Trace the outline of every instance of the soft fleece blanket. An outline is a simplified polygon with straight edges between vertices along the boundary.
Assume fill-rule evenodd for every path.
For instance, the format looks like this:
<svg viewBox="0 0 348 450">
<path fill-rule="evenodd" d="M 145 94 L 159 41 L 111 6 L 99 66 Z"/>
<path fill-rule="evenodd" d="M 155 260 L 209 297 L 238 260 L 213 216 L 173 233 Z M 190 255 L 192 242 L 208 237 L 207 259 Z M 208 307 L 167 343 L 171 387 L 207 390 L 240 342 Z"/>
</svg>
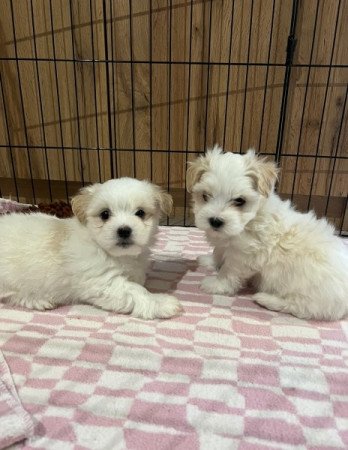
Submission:
<svg viewBox="0 0 348 450">
<path fill-rule="evenodd" d="M 10 368 L 23 406 L 30 414 L 34 423 L 34 434 L 22 445 L 27 449 L 194 449 L 321 449 L 348 448 L 348 322 L 321 323 L 305 321 L 263 309 L 252 302 L 247 291 L 237 297 L 209 296 L 200 291 L 199 284 L 207 272 L 196 265 L 196 257 L 209 251 L 202 233 L 195 229 L 161 228 L 147 285 L 153 291 L 173 291 L 182 301 L 185 311 L 182 316 L 166 321 L 146 321 L 106 312 L 87 306 L 64 307 L 50 312 L 36 312 L 11 308 L 4 305 L 0 306 L 0 346 Z"/>
<path fill-rule="evenodd" d="M 0 353 L 0 448 L 4 448 L 23 440 L 31 435 L 33 430 L 33 423 L 29 415 L 23 408 L 19 399 L 9 370 L 5 360 L 1 352 Z"/>
</svg>

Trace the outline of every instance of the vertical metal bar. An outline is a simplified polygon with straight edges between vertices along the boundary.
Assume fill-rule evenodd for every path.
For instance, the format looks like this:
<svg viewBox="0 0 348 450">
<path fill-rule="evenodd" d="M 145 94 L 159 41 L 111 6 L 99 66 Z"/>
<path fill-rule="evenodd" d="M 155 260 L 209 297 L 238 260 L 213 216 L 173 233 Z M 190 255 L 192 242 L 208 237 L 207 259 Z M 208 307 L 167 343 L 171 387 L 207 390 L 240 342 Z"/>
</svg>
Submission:
<svg viewBox="0 0 348 450">
<path fill-rule="evenodd" d="M 342 113 L 339 129 L 337 139 L 336 147 L 333 159 L 333 164 L 332 168 L 330 181 L 327 198 L 325 209 L 325 216 L 327 215 L 330 199 L 333 182 L 337 158 L 338 151 L 340 142 L 343 125 L 346 109 L 347 100 L 348 92 L 348 86 L 347 84 L 344 103 Z"/>
<path fill-rule="evenodd" d="M 345 208 L 344 206 L 343 211 L 342 218 L 339 230 L 339 235 L 343 235 L 343 228 L 345 220 L 345 218 L 348 208 L 348 195 L 346 195 Z"/>
<path fill-rule="evenodd" d="M 97 104 L 96 81 L 95 62 L 94 39 L 94 31 L 92 5 L 92 0 L 89 1 L 90 17 L 91 40 L 93 67 L 93 76 L 94 98 L 95 120 L 97 150 L 98 166 L 99 180 L 101 183 L 102 179 L 101 173 L 100 152 L 99 129 L 98 124 L 98 111 Z"/>
<path fill-rule="evenodd" d="M 117 77 L 116 63 L 114 61 L 114 44 L 115 40 L 114 36 L 113 1 L 114 0 L 110 0 L 110 20 L 111 42 L 112 76 L 113 100 L 113 113 L 114 117 L 113 126 L 114 126 L 113 135 L 112 150 L 110 147 L 110 158 L 112 178 L 114 177 L 113 172 L 113 150 L 115 151 L 115 160 L 116 178 L 119 176 L 118 169 L 117 141 L 117 124 L 116 117 L 117 101 L 115 93 L 117 89 L 117 84 L 115 76 L 115 72 Z M 116 84 L 116 89 L 114 88 Z"/>
<path fill-rule="evenodd" d="M 41 88 L 41 84 L 38 63 L 38 58 L 36 41 L 35 22 L 34 15 L 33 0 L 30 0 L 31 12 L 31 21 L 33 37 L 34 48 L 35 64 L 36 70 L 37 84 L 39 96 L 39 104 L 41 125 L 44 150 L 46 168 L 47 172 L 50 201 L 52 202 L 52 191 L 50 175 L 49 164 L 47 150 L 46 134 L 45 129 L 43 108 L 42 99 Z"/>
<path fill-rule="evenodd" d="M 244 99 L 242 118 L 241 138 L 240 142 L 241 142 L 239 151 L 241 154 L 243 148 L 244 128 L 245 117 L 246 103 L 248 84 L 248 79 L 249 69 L 250 57 L 251 39 L 252 31 L 253 11 L 254 3 L 255 2 L 251 1 L 251 8 L 249 26 L 249 38 L 247 54 L 246 74 L 245 77 L 244 98 Z"/>
<path fill-rule="evenodd" d="M 73 18 L 72 1 L 70 1 L 69 4 L 71 31 L 71 41 L 73 57 L 74 80 L 75 94 L 76 103 L 77 125 L 77 130 L 79 150 L 80 160 L 81 182 L 84 187 L 84 171 L 82 155 L 81 142 L 80 118 L 79 106 L 78 93 L 77 76 L 76 67 L 75 44 L 74 27 Z"/>
<path fill-rule="evenodd" d="M 312 174 L 310 190 L 307 203 L 307 211 L 310 207 L 311 201 L 314 184 L 316 170 L 319 152 L 321 135 L 322 132 L 323 122 L 325 112 L 329 86 L 331 75 L 333 59 L 335 51 L 335 47 L 338 27 L 340 11 L 341 4 L 341 0 L 339 1 L 336 18 L 334 36 L 330 58 L 330 64 L 328 72 L 327 80 L 326 84 L 324 100 L 320 122 L 320 126 L 319 130 L 316 150 L 313 170 Z"/>
<path fill-rule="evenodd" d="M 21 106 L 22 119 L 24 128 L 25 142 L 27 149 L 27 153 L 29 169 L 33 199 L 33 202 L 36 203 L 36 197 L 34 183 L 30 154 L 28 146 L 29 143 L 27 127 L 25 115 L 24 102 L 22 87 L 20 71 L 19 64 L 18 50 L 17 45 L 17 39 L 15 23 L 14 16 L 13 4 L 12 0 L 10 2 L 12 27 L 14 43 L 15 56 L 17 76 L 18 81 Z"/>
<path fill-rule="evenodd" d="M 273 0 L 272 12 L 271 21 L 270 33 L 268 51 L 267 59 L 267 63 L 265 79 L 265 84 L 263 100 L 263 104 L 261 118 L 261 122 L 259 138 L 258 150 L 259 152 L 261 151 L 261 147 L 263 132 L 263 126 L 265 111 L 268 84 L 269 72 L 269 68 L 271 52 L 272 42 L 274 24 L 275 8 L 275 0 Z"/>
<path fill-rule="evenodd" d="M 230 33 L 229 46 L 228 67 L 227 81 L 226 88 L 225 112 L 224 119 L 223 145 L 223 149 L 225 149 L 226 136 L 227 124 L 228 109 L 229 95 L 230 76 L 231 70 L 231 56 L 232 50 L 233 34 L 234 18 L 234 14 L 235 0 L 232 1 L 234 2 L 231 2 L 231 26 Z"/>
<path fill-rule="evenodd" d="M 108 42 L 107 33 L 107 19 L 106 4 L 106 0 L 103 0 L 103 25 L 104 45 L 105 61 L 106 83 L 107 93 L 106 91 L 107 103 L 108 130 L 108 141 L 110 161 L 110 166 L 111 178 L 114 178 L 113 152 L 112 147 L 112 140 L 111 117 L 110 94 L 109 66 Z"/>
<path fill-rule="evenodd" d="M 54 69 L 56 89 L 58 112 L 59 123 L 60 129 L 61 149 L 63 165 L 64 177 L 65 185 L 66 199 L 69 204 L 69 198 L 68 185 L 66 165 L 64 146 L 63 134 L 62 125 L 62 118 L 60 100 L 58 81 L 57 64 L 56 51 L 54 33 L 53 17 L 52 4 L 52 0 L 49 1 L 50 13 L 50 24 L 51 28 L 52 46 L 53 53 Z"/>
<path fill-rule="evenodd" d="M 297 147 L 296 159 L 295 162 L 294 175 L 292 187 L 291 200 L 293 199 L 297 175 L 297 171 L 300 151 L 302 133 L 306 106 L 308 91 L 309 82 L 311 71 L 311 67 L 313 59 L 315 40 L 317 27 L 319 8 L 319 0 L 317 0 L 317 4 L 316 11 L 314 26 L 311 48 L 309 66 L 307 74 L 304 101 L 302 111 L 300 129 Z"/>
<path fill-rule="evenodd" d="M 187 202 L 187 189 L 186 170 L 188 158 L 189 138 L 190 113 L 190 106 L 191 84 L 191 71 L 192 49 L 192 36 L 193 14 L 193 0 L 191 0 L 190 5 L 190 22 L 189 45 L 189 56 L 188 77 L 188 81 L 187 104 L 187 112 L 186 135 L 186 141 L 185 164 L 185 175 L 184 198 L 184 226 L 186 226 Z"/>
<path fill-rule="evenodd" d="M 132 112 L 132 126 L 133 148 L 133 174 L 136 179 L 136 139 L 135 116 L 135 109 L 134 86 L 134 69 L 133 62 L 134 64 L 133 53 L 133 37 L 132 14 L 132 0 L 129 0 L 129 22 L 130 44 L 130 57 L 131 79 L 131 90 Z"/>
<path fill-rule="evenodd" d="M 11 164 L 12 171 L 15 188 L 17 201 L 19 201 L 19 194 L 17 180 L 15 166 L 13 155 L 13 150 L 11 142 L 11 135 L 10 131 L 9 126 L 7 111 L 5 98 L 1 71 L 0 72 L 0 81 L 1 93 L 3 105 L 5 123 L 7 135 L 8 144 L 10 156 Z"/>
<path fill-rule="evenodd" d="M 209 25 L 208 46 L 208 59 L 207 72 L 206 91 L 206 95 L 205 116 L 204 137 L 204 151 L 206 150 L 207 142 L 207 127 L 208 117 L 209 95 L 209 91 L 210 71 L 210 67 L 211 45 L 211 39 L 212 17 L 212 0 L 210 0 L 209 5 Z"/>
<path fill-rule="evenodd" d="M 283 144 L 285 124 L 286 119 L 287 107 L 288 94 L 289 90 L 291 73 L 294 53 L 295 49 L 296 41 L 296 36 L 295 38 L 297 20 L 298 16 L 298 12 L 299 0 L 293 0 L 292 13 L 290 26 L 287 46 L 286 55 L 286 65 L 284 77 L 282 98 L 279 123 L 278 130 L 275 159 L 278 164 L 281 157 Z"/>
<path fill-rule="evenodd" d="M 153 58 L 152 37 L 152 0 L 149 0 L 149 54 L 150 58 L 149 65 L 149 114 L 150 136 L 150 175 L 151 183 L 153 180 L 153 132 L 152 125 L 153 127 L 152 107 L 153 97 L 152 99 L 153 92 L 153 88 L 152 84 L 153 80 L 153 71 L 152 62 Z"/>
<path fill-rule="evenodd" d="M 172 62 L 172 0 L 169 0 L 169 54 L 168 77 L 168 137 L 167 160 L 167 191 L 170 192 L 170 166 L 171 152 L 170 154 L 171 146 L 171 86 L 172 72 L 171 68 Z M 167 215 L 167 225 L 169 225 L 169 218 Z"/>
</svg>

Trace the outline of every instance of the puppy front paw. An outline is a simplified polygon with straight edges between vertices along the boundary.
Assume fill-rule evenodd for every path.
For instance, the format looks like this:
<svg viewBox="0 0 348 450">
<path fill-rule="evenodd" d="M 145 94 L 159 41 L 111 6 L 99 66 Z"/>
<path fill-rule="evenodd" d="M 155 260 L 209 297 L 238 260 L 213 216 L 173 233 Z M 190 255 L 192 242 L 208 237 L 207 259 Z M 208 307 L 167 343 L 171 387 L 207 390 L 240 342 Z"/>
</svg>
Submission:
<svg viewBox="0 0 348 450">
<path fill-rule="evenodd" d="M 52 301 L 48 300 L 27 300 L 19 305 L 29 309 L 34 309 L 40 311 L 50 310 L 56 308 L 57 305 Z"/>
<path fill-rule="evenodd" d="M 162 318 L 164 319 L 176 316 L 183 312 L 183 308 L 182 306 L 176 297 L 166 294 L 154 294 L 157 305 L 155 309 L 155 318 Z"/>
<path fill-rule="evenodd" d="M 132 315 L 136 317 L 148 320 L 159 318 L 164 319 L 170 318 L 178 315 L 184 310 L 176 297 L 166 294 L 159 293 L 157 294 L 149 294 L 149 297 L 148 297 L 142 301 L 136 303 L 132 312 Z"/>
<path fill-rule="evenodd" d="M 210 255 L 202 255 L 197 258 L 198 264 L 201 266 L 209 268 L 215 269 L 215 263 L 213 255 L 209 254 Z"/>
<path fill-rule="evenodd" d="M 201 285 L 201 289 L 205 292 L 209 294 L 225 295 L 234 294 L 234 292 L 227 280 L 221 279 L 215 276 L 209 276 L 211 277 L 207 277 L 202 281 Z"/>
</svg>

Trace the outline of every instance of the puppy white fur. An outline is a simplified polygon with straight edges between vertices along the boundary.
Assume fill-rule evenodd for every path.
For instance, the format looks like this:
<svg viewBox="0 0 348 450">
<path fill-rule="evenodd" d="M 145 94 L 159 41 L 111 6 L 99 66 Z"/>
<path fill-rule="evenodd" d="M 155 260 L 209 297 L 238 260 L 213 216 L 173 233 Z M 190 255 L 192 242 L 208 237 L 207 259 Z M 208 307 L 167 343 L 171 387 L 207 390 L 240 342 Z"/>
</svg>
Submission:
<svg viewBox="0 0 348 450">
<path fill-rule="evenodd" d="M 27 215 L 23 214 L 0 216 L 0 300 L 13 305 L 42 310 L 53 308 L 59 305 L 81 302 L 97 306 L 103 309 L 128 314 L 145 319 L 168 318 L 180 313 L 181 307 L 177 299 L 171 295 L 150 293 L 143 287 L 149 254 L 149 246 L 153 243 L 161 212 L 170 213 L 173 198 L 158 187 L 148 182 L 127 178 L 121 178 L 83 188 L 72 200 L 72 206 L 75 217 L 65 220 L 42 214 Z"/>
<path fill-rule="evenodd" d="M 217 145 L 212 151 L 194 161 L 188 168 L 188 189 L 193 195 L 193 207 L 197 227 L 205 231 L 207 238 L 214 247 L 213 258 L 203 257 L 199 261 L 206 266 L 215 267 L 218 275 L 205 278 L 202 285 L 203 290 L 212 294 L 235 294 L 250 279 L 258 291 L 253 297 L 256 302 L 271 310 L 286 312 L 303 319 L 335 320 L 343 318 L 348 312 L 348 252 L 341 240 L 334 235 L 334 228 L 324 219 L 317 220 L 313 212 L 303 214 L 294 210 L 289 201 L 282 201 L 274 191 L 274 187 L 277 177 L 277 166 L 256 156 L 252 149 L 244 155 L 228 153 L 224 154 Z"/>
</svg>

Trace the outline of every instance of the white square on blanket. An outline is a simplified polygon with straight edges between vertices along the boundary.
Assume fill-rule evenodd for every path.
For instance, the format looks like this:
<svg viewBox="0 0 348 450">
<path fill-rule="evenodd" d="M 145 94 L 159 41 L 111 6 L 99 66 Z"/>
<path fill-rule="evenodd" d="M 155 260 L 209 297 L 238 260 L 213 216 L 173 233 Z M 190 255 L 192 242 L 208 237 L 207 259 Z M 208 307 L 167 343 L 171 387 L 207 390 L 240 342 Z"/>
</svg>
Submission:
<svg viewBox="0 0 348 450">
<path fill-rule="evenodd" d="M 54 379 L 58 380 L 62 378 L 64 373 L 69 368 L 66 366 L 57 366 L 59 365 L 54 366 L 37 363 L 32 363 L 31 367 L 30 378 L 33 379 Z"/>
<path fill-rule="evenodd" d="M 234 360 L 210 359 L 204 361 L 202 372 L 202 378 L 211 379 L 222 379 L 232 381 L 236 381 L 238 377 L 237 374 L 238 361 Z"/>
<path fill-rule="evenodd" d="M 110 397 L 99 395 L 93 395 L 88 399 L 80 407 L 81 410 L 87 411 L 97 416 L 103 416 L 111 418 L 123 418 L 127 416 L 133 403 L 134 399 L 133 397 L 122 397 L 120 396 Z"/>
<path fill-rule="evenodd" d="M 318 392 L 323 393 L 329 393 L 329 388 L 322 370 L 310 367 L 290 366 L 284 366 L 279 368 L 281 388 L 288 388 L 301 389 L 305 390 Z"/>
<path fill-rule="evenodd" d="M 160 354 L 155 352 L 148 349 L 140 348 L 133 348 L 128 346 L 124 347 L 117 345 L 113 351 L 112 355 L 109 361 L 109 365 L 117 365 L 121 366 L 126 369 L 135 369 L 142 370 L 159 371 L 161 364 L 161 360 L 162 358 Z"/>
<path fill-rule="evenodd" d="M 287 326 L 283 325 L 279 326 L 274 324 L 271 328 L 273 336 L 278 337 L 300 338 L 319 339 L 320 335 L 319 330 L 315 328 L 307 326 Z"/>
<path fill-rule="evenodd" d="M 344 445 L 339 435 L 335 429 L 322 428 L 314 428 L 304 427 L 303 431 L 306 438 L 308 448 L 309 447 L 325 447 L 329 445 L 332 448 L 344 448 Z"/>
<path fill-rule="evenodd" d="M 95 388 L 95 384 L 93 383 L 89 383 L 83 382 L 86 380 L 81 380 L 81 382 L 79 382 L 67 379 L 61 379 L 56 385 L 54 389 L 54 390 L 58 390 L 69 391 L 75 393 L 90 395 L 94 392 Z"/>
<path fill-rule="evenodd" d="M 311 400 L 306 398 L 294 397 L 290 397 L 291 401 L 295 404 L 296 408 L 298 414 L 302 416 L 315 417 L 334 417 L 332 405 L 329 400 L 327 401 L 323 401 Z"/>
<path fill-rule="evenodd" d="M 243 395 L 239 394 L 238 389 L 234 387 L 229 384 L 211 384 L 195 383 L 190 386 L 190 397 L 205 400 L 217 401 L 223 403 L 232 408 L 238 408 L 245 409 L 245 401 Z"/>
<path fill-rule="evenodd" d="M 114 450 L 126 448 L 122 429 L 117 427 L 93 426 L 89 424 L 87 425 L 83 425 L 76 423 L 74 426 L 74 430 L 76 437 L 76 445 L 80 445 L 95 450 L 110 449 Z"/>
<path fill-rule="evenodd" d="M 190 424 L 197 429 L 200 430 L 204 429 L 208 433 L 212 433 L 221 434 L 227 436 L 240 436 L 243 434 L 244 426 L 244 417 L 239 415 L 235 415 L 219 413 L 213 412 L 215 411 L 208 412 L 204 410 L 200 410 L 196 405 L 187 405 L 187 419 Z M 220 447 L 216 447 L 217 450 Z"/>
<path fill-rule="evenodd" d="M 231 439 L 230 437 L 226 437 L 211 433 L 199 433 L 200 450 L 237 450 L 240 446 L 240 440 L 236 438 L 237 439 Z"/>
<path fill-rule="evenodd" d="M 136 373 L 129 371 L 105 370 L 98 381 L 97 386 L 104 387 L 110 389 L 121 390 L 125 390 L 129 389 L 139 391 L 150 379 L 141 373 Z"/>
<path fill-rule="evenodd" d="M 50 358 L 61 359 L 74 360 L 78 357 L 82 350 L 85 344 L 85 340 L 62 339 L 52 338 L 45 342 L 40 348 L 37 353 L 37 356 Z"/>
<path fill-rule="evenodd" d="M 19 395 L 21 400 L 23 404 L 35 404 L 46 405 L 49 403 L 49 399 L 52 391 L 49 389 L 35 388 L 24 386 L 19 391 Z"/>
</svg>

